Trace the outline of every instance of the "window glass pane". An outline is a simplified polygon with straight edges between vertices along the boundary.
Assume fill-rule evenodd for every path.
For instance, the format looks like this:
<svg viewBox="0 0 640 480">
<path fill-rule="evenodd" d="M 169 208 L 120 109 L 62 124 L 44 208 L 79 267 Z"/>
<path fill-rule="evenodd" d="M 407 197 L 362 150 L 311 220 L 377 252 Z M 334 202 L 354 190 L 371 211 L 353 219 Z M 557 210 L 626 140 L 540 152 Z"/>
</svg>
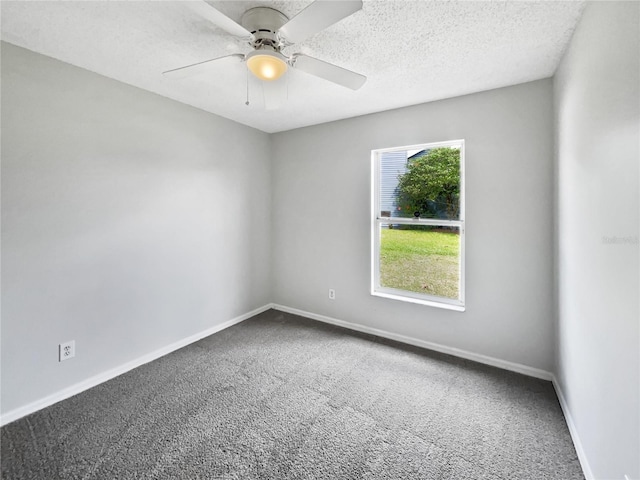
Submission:
<svg viewBox="0 0 640 480">
<path fill-rule="evenodd" d="M 380 232 L 380 286 L 453 299 L 459 299 L 460 271 L 460 231 L 458 227 L 382 224 Z"/>
<path fill-rule="evenodd" d="M 414 217 L 459 220 L 460 216 L 460 147 L 447 146 L 420 150 L 401 150 L 380 153 L 380 217 Z"/>
</svg>

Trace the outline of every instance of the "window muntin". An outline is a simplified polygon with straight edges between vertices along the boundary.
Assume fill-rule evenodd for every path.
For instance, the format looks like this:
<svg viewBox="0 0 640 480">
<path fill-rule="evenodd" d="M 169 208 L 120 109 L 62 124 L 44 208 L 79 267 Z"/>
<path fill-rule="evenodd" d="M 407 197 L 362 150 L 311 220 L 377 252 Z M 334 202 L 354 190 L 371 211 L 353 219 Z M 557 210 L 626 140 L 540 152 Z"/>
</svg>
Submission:
<svg viewBox="0 0 640 480">
<path fill-rule="evenodd" d="M 376 150 L 372 151 L 373 174 L 372 179 L 372 234 L 371 291 L 373 295 L 464 311 L 464 140 L 453 141 Z"/>
</svg>

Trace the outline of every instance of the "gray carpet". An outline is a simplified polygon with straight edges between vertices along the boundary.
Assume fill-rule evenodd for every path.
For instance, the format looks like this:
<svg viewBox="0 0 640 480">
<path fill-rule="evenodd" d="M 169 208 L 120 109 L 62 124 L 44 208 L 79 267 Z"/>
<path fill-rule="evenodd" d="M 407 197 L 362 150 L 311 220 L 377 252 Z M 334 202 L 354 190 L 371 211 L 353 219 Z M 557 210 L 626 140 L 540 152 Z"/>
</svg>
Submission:
<svg viewBox="0 0 640 480">
<path fill-rule="evenodd" d="M 509 479 L 584 479 L 559 404 L 550 383 L 448 356 L 357 333 L 277 311 L 269 311 L 69 399 L 1 428 L 2 476 L 6 479 Z"/>
</svg>

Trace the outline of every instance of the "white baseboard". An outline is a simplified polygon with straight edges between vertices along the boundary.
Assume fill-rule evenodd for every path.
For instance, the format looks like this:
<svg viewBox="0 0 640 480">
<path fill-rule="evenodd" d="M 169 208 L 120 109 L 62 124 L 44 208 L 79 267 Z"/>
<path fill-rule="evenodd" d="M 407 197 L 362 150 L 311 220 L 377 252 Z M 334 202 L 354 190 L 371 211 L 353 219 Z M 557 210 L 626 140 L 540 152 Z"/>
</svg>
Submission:
<svg viewBox="0 0 640 480">
<path fill-rule="evenodd" d="M 595 480 L 595 477 L 592 471 L 578 434 L 577 430 L 561 387 L 554 374 L 552 377 L 552 383 L 554 387 L 569 430 L 574 446 L 586 480 Z"/>
<path fill-rule="evenodd" d="M 143 356 L 78 383 L 33 402 L 3 414 L 0 419 L 0 426 L 3 426 L 27 415 L 47 407 L 84 391 L 107 381 L 142 365 L 150 362 L 181 348 L 241 322 L 253 316 L 272 308 L 272 304 L 267 304 L 230 320 L 185 338 L 147 354 Z"/>
<path fill-rule="evenodd" d="M 552 373 L 544 370 L 472 352 L 410 337 L 337 319 L 277 304 L 273 304 L 271 307 L 277 310 L 305 317 L 357 331 L 370 334 L 427 349 L 478 362 L 484 364 L 519 373 L 533 377 L 551 381 L 553 377 Z"/>
</svg>

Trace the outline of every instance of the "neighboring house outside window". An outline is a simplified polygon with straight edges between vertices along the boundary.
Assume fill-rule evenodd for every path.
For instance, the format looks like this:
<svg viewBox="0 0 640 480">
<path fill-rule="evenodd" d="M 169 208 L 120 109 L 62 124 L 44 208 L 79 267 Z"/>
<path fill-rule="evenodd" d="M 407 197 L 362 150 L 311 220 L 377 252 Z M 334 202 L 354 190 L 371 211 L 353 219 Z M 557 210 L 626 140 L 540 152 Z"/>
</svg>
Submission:
<svg viewBox="0 0 640 480">
<path fill-rule="evenodd" d="M 406 173 L 408 163 L 415 158 L 428 153 L 428 150 L 420 150 L 415 153 L 411 151 L 400 150 L 396 151 L 382 152 L 380 159 L 381 180 L 380 189 L 380 193 L 381 211 L 383 216 L 397 217 L 406 216 L 398 202 L 398 189 L 399 177 Z"/>
</svg>

